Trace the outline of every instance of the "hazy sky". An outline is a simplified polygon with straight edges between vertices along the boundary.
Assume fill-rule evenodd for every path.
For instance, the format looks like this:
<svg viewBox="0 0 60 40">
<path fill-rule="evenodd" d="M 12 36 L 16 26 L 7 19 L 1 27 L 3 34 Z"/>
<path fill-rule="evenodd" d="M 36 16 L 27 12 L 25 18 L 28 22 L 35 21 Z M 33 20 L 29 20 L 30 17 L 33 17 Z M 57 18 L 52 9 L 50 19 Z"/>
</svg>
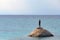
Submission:
<svg viewBox="0 0 60 40">
<path fill-rule="evenodd" d="M 5 14 L 9 15 L 7 14 L 16 15 L 24 15 L 22 14 L 26 15 L 30 14 L 31 15 L 44 15 L 48 14 L 46 15 L 51 14 L 57 15 L 55 14 L 60 15 L 60 0 L 0 0 L 0 14 L 1 14 L 5 15 L 3 14 L 7 15 Z"/>
</svg>

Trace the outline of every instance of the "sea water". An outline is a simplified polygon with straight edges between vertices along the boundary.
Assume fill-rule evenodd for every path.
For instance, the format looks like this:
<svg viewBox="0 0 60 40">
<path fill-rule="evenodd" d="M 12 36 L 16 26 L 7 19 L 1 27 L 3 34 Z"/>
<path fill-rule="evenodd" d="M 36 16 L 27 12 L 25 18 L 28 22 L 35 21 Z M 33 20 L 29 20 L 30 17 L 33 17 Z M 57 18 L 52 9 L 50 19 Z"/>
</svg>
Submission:
<svg viewBox="0 0 60 40">
<path fill-rule="evenodd" d="M 0 15 L 0 40 L 60 40 L 60 16 L 58 15 Z M 38 27 L 38 21 L 41 20 L 41 27 L 51 32 L 54 36 L 55 37 L 28 37 L 28 36 L 34 29 Z"/>
</svg>

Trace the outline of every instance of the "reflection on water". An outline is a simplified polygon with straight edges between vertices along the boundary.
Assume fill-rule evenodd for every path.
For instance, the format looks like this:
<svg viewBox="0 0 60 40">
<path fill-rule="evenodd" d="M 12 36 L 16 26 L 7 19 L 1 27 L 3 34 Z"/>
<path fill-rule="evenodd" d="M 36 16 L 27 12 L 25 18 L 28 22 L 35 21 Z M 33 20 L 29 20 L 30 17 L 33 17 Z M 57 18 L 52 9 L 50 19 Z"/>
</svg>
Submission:
<svg viewBox="0 0 60 40">
<path fill-rule="evenodd" d="M 9 40 L 60 40 L 60 36 L 58 37 L 59 36 L 56 36 L 52 37 L 23 37 L 11 39 Z"/>
</svg>

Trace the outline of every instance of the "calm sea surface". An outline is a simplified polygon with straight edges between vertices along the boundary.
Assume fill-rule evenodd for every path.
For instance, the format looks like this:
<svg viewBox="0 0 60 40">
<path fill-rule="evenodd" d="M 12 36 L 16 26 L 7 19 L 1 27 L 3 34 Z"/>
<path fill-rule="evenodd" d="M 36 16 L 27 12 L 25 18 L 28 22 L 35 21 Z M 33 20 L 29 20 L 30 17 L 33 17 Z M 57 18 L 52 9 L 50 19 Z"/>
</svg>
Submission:
<svg viewBox="0 0 60 40">
<path fill-rule="evenodd" d="M 55 15 L 50 16 L 52 15 L 46 15 L 42 16 L 44 15 L 39 16 L 35 15 L 34 16 L 32 15 L 24 15 L 26 16 L 20 15 L 21 16 L 17 15 L 0 15 L 0 40 L 60 40 L 60 16 L 58 15 L 53 16 Z M 28 36 L 31 32 L 32 31 L 36 28 L 38 27 L 38 23 L 39 19 L 40 19 L 42 23 L 41 22 L 41 27 L 42 27 L 47 30 L 51 32 L 51 33 L 55 35 L 54 37 L 39 37 L 41 38 L 33 37 L 28 37 Z"/>
</svg>

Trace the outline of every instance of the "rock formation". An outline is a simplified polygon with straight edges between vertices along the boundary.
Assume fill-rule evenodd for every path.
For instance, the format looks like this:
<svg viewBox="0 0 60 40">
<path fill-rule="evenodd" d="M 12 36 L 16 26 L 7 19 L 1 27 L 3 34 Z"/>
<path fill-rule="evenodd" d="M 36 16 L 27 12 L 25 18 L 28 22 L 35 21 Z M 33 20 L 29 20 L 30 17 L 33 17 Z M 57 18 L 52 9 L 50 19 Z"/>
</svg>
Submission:
<svg viewBox="0 0 60 40">
<path fill-rule="evenodd" d="M 48 31 L 42 28 L 41 25 L 41 21 L 39 19 L 39 27 L 35 29 L 35 30 L 31 32 L 29 36 L 32 37 L 49 37 L 54 35 L 52 34 Z"/>
</svg>

